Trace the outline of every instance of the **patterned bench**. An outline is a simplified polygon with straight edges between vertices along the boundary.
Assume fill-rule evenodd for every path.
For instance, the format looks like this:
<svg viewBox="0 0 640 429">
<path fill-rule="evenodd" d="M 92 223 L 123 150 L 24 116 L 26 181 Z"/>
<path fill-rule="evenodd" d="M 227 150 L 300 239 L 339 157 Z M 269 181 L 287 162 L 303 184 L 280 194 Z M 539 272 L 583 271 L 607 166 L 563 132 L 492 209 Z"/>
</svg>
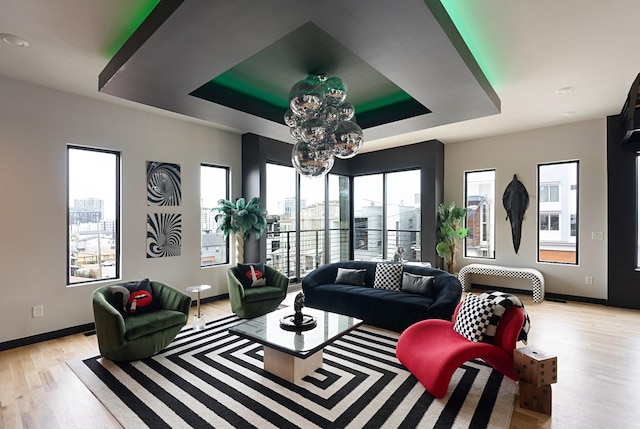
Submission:
<svg viewBox="0 0 640 429">
<path fill-rule="evenodd" d="M 458 278 L 464 290 L 470 289 L 471 284 L 468 278 L 469 274 L 478 274 L 511 278 L 523 278 L 531 281 L 533 288 L 533 298 L 534 302 L 539 303 L 544 300 L 544 278 L 541 272 L 535 269 L 527 268 L 517 268 L 480 264 L 470 264 L 460 269 L 458 274 Z"/>
</svg>

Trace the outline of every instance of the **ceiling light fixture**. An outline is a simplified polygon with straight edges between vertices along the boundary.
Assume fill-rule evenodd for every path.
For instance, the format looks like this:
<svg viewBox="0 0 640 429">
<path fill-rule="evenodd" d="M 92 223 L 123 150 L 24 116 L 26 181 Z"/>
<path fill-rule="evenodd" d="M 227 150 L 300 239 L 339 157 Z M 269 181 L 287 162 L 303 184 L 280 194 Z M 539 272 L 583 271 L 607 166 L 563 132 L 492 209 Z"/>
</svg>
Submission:
<svg viewBox="0 0 640 429">
<path fill-rule="evenodd" d="M 302 175 L 310 177 L 318 177 L 327 174 L 334 165 L 335 157 L 346 159 L 354 157 L 363 146 L 363 132 L 354 119 L 355 109 L 353 105 L 346 101 L 347 93 L 347 85 L 338 77 L 327 78 L 323 75 L 310 75 L 295 84 L 291 89 L 289 95 L 289 108 L 284 115 L 284 123 L 290 127 L 290 133 L 295 142 L 291 157 L 294 168 Z"/>
<path fill-rule="evenodd" d="M 555 93 L 559 95 L 564 95 L 570 93 L 573 89 L 573 87 L 563 87 L 556 90 Z"/>
<path fill-rule="evenodd" d="M 0 33 L 0 38 L 6 43 L 13 46 L 20 47 L 26 47 L 30 46 L 30 43 L 26 40 L 18 36 L 12 34 L 4 33 Z"/>
<path fill-rule="evenodd" d="M 574 115 L 577 112 L 573 111 L 568 111 L 561 113 L 562 118 L 563 117 L 566 117 Z"/>
</svg>

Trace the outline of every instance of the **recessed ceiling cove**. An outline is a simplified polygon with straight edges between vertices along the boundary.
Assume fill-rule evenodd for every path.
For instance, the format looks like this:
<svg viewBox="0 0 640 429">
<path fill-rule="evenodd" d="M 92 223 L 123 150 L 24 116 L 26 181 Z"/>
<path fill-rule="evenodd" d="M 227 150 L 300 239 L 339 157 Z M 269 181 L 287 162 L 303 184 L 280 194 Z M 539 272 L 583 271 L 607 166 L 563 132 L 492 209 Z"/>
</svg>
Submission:
<svg viewBox="0 0 640 429">
<path fill-rule="evenodd" d="M 500 113 L 500 101 L 438 0 L 360 1 L 356 2 L 328 1 L 317 3 L 292 1 L 257 2 L 250 0 L 219 1 L 207 0 L 162 0 L 110 61 L 99 76 L 99 91 L 137 102 L 197 118 L 242 133 L 248 132 L 292 143 L 282 116 L 288 107 L 288 93 L 293 84 L 313 73 L 339 77 L 348 85 L 348 99 L 355 107 L 357 123 L 365 130 L 365 141 L 388 137 L 441 125 Z"/>
</svg>

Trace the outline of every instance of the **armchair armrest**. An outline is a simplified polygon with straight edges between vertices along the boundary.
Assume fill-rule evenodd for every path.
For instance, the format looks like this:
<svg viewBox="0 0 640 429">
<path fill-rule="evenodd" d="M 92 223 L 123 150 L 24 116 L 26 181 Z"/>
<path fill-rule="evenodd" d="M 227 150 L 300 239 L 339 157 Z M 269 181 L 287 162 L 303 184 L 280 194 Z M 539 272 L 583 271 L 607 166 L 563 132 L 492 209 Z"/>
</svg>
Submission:
<svg viewBox="0 0 640 429">
<path fill-rule="evenodd" d="M 120 346 L 125 340 L 125 335 L 126 329 L 123 315 L 106 299 L 106 294 L 109 293 L 107 285 L 94 291 L 92 296 L 95 326 L 96 331 L 99 341 L 101 350 L 113 350 Z"/>
<path fill-rule="evenodd" d="M 166 284 L 156 281 L 151 281 L 151 286 L 154 297 L 158 297 L 163 309 L 167 309 L 179 311 L 187 315 L 188 316 L 192 300 L 189 295 Z"/>
<path fill-rule="evenodd" d="M 239 271 L 237 267 L 234 266 L 227 269 L 227 276 L 229 296 L 231 302 L 240 303 L 244 301 L 245 294 L 244 289 L 238 277 L 239 275 Z"/>
<path fill-rule="evenodd" d="M 266 283 L 270 286 L 276 287 L 283 291 L 285 295 L 288 289 L 289 283 L 289 278 L 282 273 L 276 269 L 270 266 L 265 266 L 266 276 L 268 283 Z"/>
</svg>

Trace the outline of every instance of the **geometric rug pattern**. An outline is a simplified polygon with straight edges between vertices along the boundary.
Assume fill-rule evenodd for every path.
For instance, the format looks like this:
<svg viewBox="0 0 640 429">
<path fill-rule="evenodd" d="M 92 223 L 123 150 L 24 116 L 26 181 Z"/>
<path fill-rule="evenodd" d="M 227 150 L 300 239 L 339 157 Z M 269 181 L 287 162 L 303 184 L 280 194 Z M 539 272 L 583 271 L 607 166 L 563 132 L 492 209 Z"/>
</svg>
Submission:
<svg viewBox="0 0 640 429">
<path fill-rule="evenodd" d="M 228 328 L 240 321 L 234 314 L 209 323 L 202 332 L 186 327 L 165 350 L 153 357 L 128 363 L 116 363 L 99 356 L 67 363 L 74 372 L 125 428 L 208 428 L 212 427 L 257 428 L 468 428 L 509 428 L 517 384 L 479 360 L 466 363 L 455 372 L 447 396 L 442 399 L 435 399 L 396 359 L 395 350 L 398 334 L 365 325 L 347 334 L 325 348 L 323 366 L 295 385 L 262 370 L 262 346 L 228 333 Z"/>
</svg>

